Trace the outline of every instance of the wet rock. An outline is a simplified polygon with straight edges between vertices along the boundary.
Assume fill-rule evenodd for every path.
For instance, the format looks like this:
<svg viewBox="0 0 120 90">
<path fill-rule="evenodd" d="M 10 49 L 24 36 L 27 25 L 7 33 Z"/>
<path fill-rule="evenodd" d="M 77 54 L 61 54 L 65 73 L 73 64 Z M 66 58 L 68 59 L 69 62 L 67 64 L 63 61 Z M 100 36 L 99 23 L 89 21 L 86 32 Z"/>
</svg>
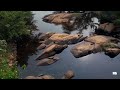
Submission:
<svg viewBox="0 0 120 90">
<path fill-rule="evenodd" d="M 40 76 L 37 76 L 36 79 L 44 79 Z"/>
<path fill-rule="evenodd" d="M 64 75 L 62 78 L 63 79 L 70 79 L 74 77 L 74 72 L 70 70 L 68 70 Z"/>
<path fill-rule="evenodd" d="M 45 43 L 52 42 L 59 44 L 74 44 L 78 42 L 83 41 L 86 37 L 81 36 L 83 35 L 77 34 L 73 35 L 67 34 L 61 34 L 55 33 L 57 34 L 52 35 L 49 39 L 45 41 Z"/>
<path fill-rule="evenodd" d="M 55 79 L 53 76 L 49 75 L 44 75 L 40 77 L 43 79 Z"/>
<path fill-rule="evenodd" d="M 59 14 L 55 14 L 45 15 L 47 16 L 43 17 L 43 21 L 50 23 L 59 24 L 68 24 L 73 15 L 69 13 L 60 13 Z"/>
<path fill-rule="evenodd" d="M 120 41 L 115 38 L 107 36 L 101 35 L 94 35 L 96 36 L 92 36 L 85 39 L 85 41 L 90 42 L 96 44 L 94 43 L 101 45 L 108 42 L 117 41 L 115 40 Z"/>
<path fill-rule="evenodd" d="M 115 29 L 115 27 L 113 23 L 102 23 L 104 24 L 100 24 L 100 27 L 99 25 L 98 30 L 102 30 L 108 33 L 110 33 L 114 31 Z"/>
<path fill-rule="evenodd" d="M 41 50 L 45 48 L 46 46 L 43 42 L 41 45 L 36 48 L 39 50 Z"/>
<path fill-rule="evenodd" d="M 53 44 L 49 46 L 50 47 L 45 48 L 43 52 L 41 54 L 36 60 L 38 60 L 50 57 L 51 56 L 55 56 L 53 55 L 61 53 L 64 49 L 68 47 L 68 45 L 63 45 Z"/>
<path fill-rule="evenodd" d="M 71 52 L 74 56 L 75 57 L 77 58 L 85 56 L 89 54 L 94 53 L 100 51 L 100 45 L 98 44 L 94 44 L 90 42 L 86 42 L 79 44 L 75 46 L 71 49 Z"/>
<path fill-rule="evenodd" d="M 74 56 L 75 57 L 77 58 L 88 55 L 88 54 L 100 52 L 102 50 L 103 50 L 105 44 L 108 43 L 115 43 L 119 42 L 119 40 L 115 38 L 107 36 L 100 35 L 97 35 L 89 37 L 84 40 L 84 43 L 79 44 L 75 46 L 71 49 L 71 52 Z M 115 44 L 114 45 L 115 47 Z"/>
<path fill-rule="evenodd" d="M 39 40 L 43 41 L 49 38 L 54 34 L 56 33 L 53 32 L 46 32 L 48 33 L 43 33 L 43 34 L 39 36 Z"/>
<path fill-rule="evenodd" d="M 49 57 L 41 60 L 36 64 L 39 66 L 43 66 L 50 65 L 54 63 L 60 59 L 56 56 L 52 56 L 54 57 Z"/>
<path fill-rule="evenodd" d="M 60 58 L 56 56 L 47 57 L 50 59 L 54 59 L 58 60 Z"/>
<path fill-rule="evenodd" d="M 40 76 L 28 76 L 24 79 L 54 79 L 54 77 L 50 75 L 44 75 Z"/>
<path fill-rule="evenodd" d="M 104 24 L 100 24 L 98 28 L 99 29 L 95 29 L 95 33 L 101 35 L 113 36 L 116 37 L 117 36 L 118 37 L 117 33 L 118 35 L 120 32 L 120 26 L 117 26 L 112 23 L 102 23 Z"/>
<path fill-rule="evenodd" d="M 112 58 L 116 57 L 120 52 L 120 49 L 118 48 L 106 48 L 105 50 L 105 54 Z"/>
<path fill-rule="evenodd" d="M 34 76 L 28 76 L 24 79 L 38 79 Z"/>
</svg>

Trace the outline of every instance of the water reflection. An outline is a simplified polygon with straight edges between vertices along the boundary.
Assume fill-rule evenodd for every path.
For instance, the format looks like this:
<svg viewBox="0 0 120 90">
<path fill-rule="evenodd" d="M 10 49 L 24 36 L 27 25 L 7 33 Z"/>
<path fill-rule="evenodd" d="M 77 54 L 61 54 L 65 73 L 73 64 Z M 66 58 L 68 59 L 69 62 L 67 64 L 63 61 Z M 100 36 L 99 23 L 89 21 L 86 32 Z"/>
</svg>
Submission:
<svg viewBox="0 0 120 90">
<path fill-rule="evenodd" d="M 83 30 L 88 29 L 94 30 L 98 27 L 98 23 L 99 23 L 97 18 L 91 16 L 89 17 L 90 16 L 85 17 L 84 14 L 80 13 L 75 13 L 77 12 L 73 13 L 74 17 L 73 15 L 69 20 L 69 22 L 65 23 L 61 23 L 56 25 L 57 24 L 55 23 L 47 22 L 50 21 L 45 19 L 45 21 L 43 18 L 43 21 L 50 24 L 55 24 L 53 25 L 59 26 L 60 24 L 63 31 L 63 33 L 71 34 L 73 31 L 79 31 L 77 32 L 81 34 Z M 58 13 L 64 13 L 62 12 L 67 13 L 66 11 L 56 11 L 54 12 L 53 13 L 53 14 Z M 48 16 L 52 14 L 47 14 L 49 15 L 45 15 L 46 18 Z M 93 18 L 90 18 L 91 17 Z M 59 22 L 59 19 L 58 20 Z"/>
<path fill-rule="evenodd" d="M 79 58 L 75 58 L 70 51 L 71 49 L 74 45 L 69 45 L 69 47 L 63 51 L 63 52 L 58 55 L 60 59 L 60 60 L 53 64 L 48 66 L 36 66 L 36 62 L 37 63 L 35 60 L 37 56 L 38 57 L 42 51 L 36 51 L 37 44 L 33 42 L 29 42 L 31 43 L 27 46 L 27 43 L 21 46 L 18 51 L 18 56 L 21 56 L 21 58 L 18 58 L 19 62 L 20 62 L 18 67 L 20 72 L 20 78 L 24 78 L 29 75 L 34 75 L 45 74 L 49 74 L 55 77 L 56 78 L 61 78 L 64 73 L 65 72 L 70 69 L 74 71 L 75 72 L 75 76 L 74 79 L 104 79 L 111 78 L 115 79 L 116 78 L 120 78 L 120 75 L 116 76 L 113 76 L 112 73 L 114 71 L 118 71 L 116 72 L 120 73 L 120 59 L 119 61 L 120 55 L 117 56 L 113 58 L 111 58 L 103 53 L 104 52 L 100 53 L 92 54 Z M 38 31 L 37 31 L 33 33 L 37 34 L 40 32 L 46 33 L 47 32 L 67 33 L 81 33 L 85 36 L 89 36 L 92 33 L 94 33 L 94 29 L 90 29 L 92 28 L 89 26 L 87 26 L 87 29 L 84 29 L 82 30 L 78 28 L 80 23 L 78 23 L 78 26 L 72 26 L 72 27 L 61 25 L 56 25 L 43 22 L 42 19 L 45 15 L 53 13 L 52 11 L 35 11 L 32 13 L 36 14 L 34 16 L 34 20 L 36 20 L 36 24 L 38 27 Z M 25 70 L 23 70 L 20 66 L 24 65 L 22 64 L 26 64 L 27 66 Z M 94 18 L 94 22 L 98 22 L 98 20 Z M 31 40 L 27 40 L 23 42 L 28 42 Z M 25 46 L 27 47 L 24 47 Z"/>
<path fill-rule="evenodd" d="M 17 58 L 18 64 L 21 68 L 24 64 L 25 65 L 27 66 L 28 64 L 29 56 L 33 56 L 31 55 L 36 54 L 37 49 L 36 48 L 39 44 L 38 45 L 37 38 L 33 37 L 24 36 L 24 37 L 21 38 L 23 39 L 18 40 L 17 45 Z"/>
</svg>

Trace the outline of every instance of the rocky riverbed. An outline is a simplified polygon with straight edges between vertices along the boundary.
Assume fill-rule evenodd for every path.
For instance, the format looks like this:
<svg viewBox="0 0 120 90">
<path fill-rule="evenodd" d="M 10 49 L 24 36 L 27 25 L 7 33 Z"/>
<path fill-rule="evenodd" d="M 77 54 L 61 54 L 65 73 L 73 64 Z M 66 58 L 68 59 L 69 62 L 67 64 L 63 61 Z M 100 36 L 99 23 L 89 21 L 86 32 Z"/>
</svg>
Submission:
<svg viewBox="0 0 120 90">
<path fill-rule="evenodd" d="M 74 60 L 71 62 L 72 59 L 83 58 L 84 58 L 92 54 L 96 54 L 100 52 L 105 52 L 103 53 L 111 58 L 114 58 L 118 56 L 120 52 L 120 45 L 119 47 L 120 40 L 112 35 L 108 35 L 100 33 L 98 33 L 104 30 L 105 32 L 103 33 L 112 33 L 114 27 L 111 24 L 105 28 L 101 26 L 101 23 L 99 27 L 97 30 L 94 34 L 88 36 L 84 36 L 81 32 L 81 34 L 74 33 L 76 34 L 71 34 L 51 32 L 41 33 L 38 37 L 39 41 L 39 45 L 35 48 L 40 52 L 38 54 L 33 57 L 35 58 L 30 61 L 34 61 L 35 68 L 39 67 L 39 68 L 46 67 L 48 66 L 49 68 L 47 73 L 47 70 L 46 70 L 44 75 L 40 75 L 40 77 L 38 74 L 34 75 L 27 74 L 28 77 L 24 78 L 27 79 L 55 79 L 54 74 L 52 77 L 52 73 L 49 73 L 49 76 L 48 73 L 50 68 L 52 68 L 52 66 L 57 65 L 54 69 L 52 69 L 50 70 L 54 70 L 57 72 L 59 70 L 55 70 L 55 69 L 56 67 L 60 65 L 59 69 L 60 68 L 62 64 L 60 63 L 62 60 L 64 58 L 64 60 L 68 60 L 68 57 L 66 56 L 70 56 L 71 58 L 71 60 L 69 60 L 69 63 L 73 63 L 75 62 L 80 63 L 79 61 Z M 67 24 L 65 25 L 70 26 L 74 25 L 76 17 L 75 18 L 76 14 L 66 13 L 62 13 L 58 14 L 50 14 L 43 17 L 42 16 L 43 21 L 50 23 L 53 23 L 59 25 Z M 61 78 L 59 75 L 59 79 L 70 79 L 74 77 L 72 76 L 78 77 L 81 76 L 82 78 L 82 73 L 79 74 L 79 76 L 76 75 L 79 73 L 75 72 L 77 69 L 77 68 L 72 71 L 68 71 L 72 68 L 68 67 L 67 68 L 68 72 L 65 73 L 65 71 L 61 74 Z M 67 66 L 68 63 L 66 63 L 62 62 Z M 70 66 L 73 67 L 78 67 L 76 66 Z M 63 57 L 61 55 L 61 54 L 65 56 Z M 79 65 L 82 66 L 82 64 L 82 63 Z M 66 51 L 67 49 L 67 53 L 65 53 Z M 66 54 L 69 53 L 69 55 Z M 82 67 L 80 68 L 84 69 Z M 107 25 L 109 24 L 104 24 Z M 102 25 L 104 25 L 103 23 Z M 102 29 L 100 29 L 101 27 Z M 99 32 L 97 31 L 99 30 Z M 35 70 L 37 69 L 33 69 Z M 72 48 L 69 48 L 70 47 Z"/>
</svg>

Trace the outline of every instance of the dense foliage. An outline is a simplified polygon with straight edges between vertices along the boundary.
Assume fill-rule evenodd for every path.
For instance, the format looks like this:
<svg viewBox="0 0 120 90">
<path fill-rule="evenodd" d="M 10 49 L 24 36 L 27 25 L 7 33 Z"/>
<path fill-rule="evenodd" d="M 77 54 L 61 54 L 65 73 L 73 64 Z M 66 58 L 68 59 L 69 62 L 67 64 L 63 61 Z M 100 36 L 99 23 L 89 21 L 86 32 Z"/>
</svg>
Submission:
<svg viewBox="0 0 120 90">
<path fill-rule="evenodd" d="M 7 44 L 10 43 L 11 41 L 15 41 L 19 38 L 22 38 L 20 37 L 25 35 L 29 36 L 30 35 L 33 29 L 33 27 L 32 27 L 34 20 L 33 22 L 32 12 L 28 11 L 0 11 L 0 79 L 13 79 L 18 78 L 18 74 L 19 74 L 17 69 L 17 65 L 15 63 L 11 68 L 9 65 L 9 56 L 10 56 L 12 52 L 11 50 L 11 46 Z"/>
<path fill-rule="evenodd" d="M 30 34 L 31 28 L 30 24 L 32 23 L 32 13 L 29 11 L 0 11 L 0 40 L 4 40 L 2 39 L 9 41 L 9 40 L 14 38 L 15 37 L 19 37 L 21 35 L 26 34 Z"/>
</svg>

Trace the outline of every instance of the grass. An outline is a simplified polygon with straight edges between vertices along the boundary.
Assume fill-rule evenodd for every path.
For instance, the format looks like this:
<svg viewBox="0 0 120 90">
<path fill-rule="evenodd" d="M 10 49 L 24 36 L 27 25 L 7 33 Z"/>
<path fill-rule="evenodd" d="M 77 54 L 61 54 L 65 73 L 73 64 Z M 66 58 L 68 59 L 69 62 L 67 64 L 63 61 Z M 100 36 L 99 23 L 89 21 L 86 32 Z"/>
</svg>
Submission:
<svg viewBox="0 0 120 90">
<path fill-rule="evenodd" d="M 0 65 L 0 79 L 18 79 L 18 71 L 16 65 L 12 66 L 14 67 L 9 67 L 8 62 L 8 60 L 5 56 L 4 58 L 3 56 L 2 61 Z"/>
</svg>

